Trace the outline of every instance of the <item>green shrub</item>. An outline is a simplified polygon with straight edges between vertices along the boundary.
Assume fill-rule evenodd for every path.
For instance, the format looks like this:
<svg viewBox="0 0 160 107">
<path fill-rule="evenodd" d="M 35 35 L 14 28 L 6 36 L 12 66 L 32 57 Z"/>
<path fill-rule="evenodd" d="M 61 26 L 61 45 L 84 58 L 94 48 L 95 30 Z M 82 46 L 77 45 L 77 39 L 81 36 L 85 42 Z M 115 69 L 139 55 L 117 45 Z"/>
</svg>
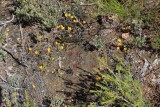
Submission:
<svg viewBox="0 0 160 107">
<path fill-rule="evenodd" d="M 17 5 L 17 7 L 15 11 L 15 13 L 19 18 L 21 20 L 25 22 L 29 22 L 27 23 L 34 22 L 38 22 L 45 28 L 50 28 L 56 25 L 57 25 L 58 18 L 59 14 L 58 6 L 57 5 L 53 5 L 49 2 L 40 2 L 40 0 L 14 0 L 15 5 Z"/>
<path fill-rule="evenodd" d="M 25 98 L 24 107 L 35 107 L 34 100 L 29 99 L 28 93 L 25 89 L 25 93 L 23 94 L 25 94 Z"/>
<path fill-rule="evenodd" d="M 131 106 L 138 107 L 146 107 L 148 106 L 142 96 L 142 89 L 140 84 L 137 80 L 133 78 L 133 76 L 130 71 L 130 65 L 123 61 L 118 56 L 117 58 L 117 62 L 113 69 L 109 69 L 112 68 L 108 66 L 107 61 L 108 61 L 106 56 L 103 58 L 98 58 L 99 65 L 103 71 L 98 70 L 100 69 L 95 69 L 95 71 L 97 71 L 99 75 L 102 79 L 100 81 L 96 82 L 96 87 L 94 90 L 90 90 L 91 93 L 93 93 L 98 96 L 99 105 L 107 105 L 125 107 L 133 107 Z"/>
<path fill-rule="evenodd" d="M 19 93 L 17 91 L 13 91 L 12 93 L 7 92 L 7 91 L 3 93 L 3 98 L 4 102 L 7 107 L 14 107 L 12 106 L 16 107 L 20 107 L 20 105 L 24 107 L 35 107 L 34 100 L 33 99 L 29 99 L 29 96 L 27 91 L 25 89 L 24 95 L 25 101 L 22 103 L 19 102 L 22 101 L 21 97 L 17 97 L 19 96 Z"/>
<path fill-rule="evenodd" d="M 136 2 L 135 0 L 90 0 L 88 1 L 93 2 L 97 5 L 98 9 L 96 10 L 99 10 L 95 12 L 98 14 L 105 15 L 112 15 L 116 14 L 119 18 L 125 19 L 132 18 L 136 18 L 134 17 L 138 18 L 140 17 L 140 13 L 142 9 L 142 0 Z"/>
<path fill-rule="evenodd" d="M 146 28 L 150 29 L 151 27 L 151 29 L 160 30 L 159 22 L 160 18 L 160 13 L 159 15 L 160 7 L 160 6 L 154 6 L 156 7 L 149 9 L 145 9 L 142 13 L 142 17 L 141 15 L 143 22 L 143 26 L 141 27 Z"/>
<path fill-rule="evenodd" d="M 140 36 L 139 38 L 139 36 L 135 38 L 134 42 L 135 40 L 134 44 L 135 43 L 136 47 L 137 46 L 140 48 L 145 45 L 146 40 L 144 36 Z"/>
<path fill-rule="evenodd" d="M 154 36 L 151 40 L 151 44 L 152 48 L 156 50 L 160 49 L 160 34 L 158 34 Z"/>
</svg>

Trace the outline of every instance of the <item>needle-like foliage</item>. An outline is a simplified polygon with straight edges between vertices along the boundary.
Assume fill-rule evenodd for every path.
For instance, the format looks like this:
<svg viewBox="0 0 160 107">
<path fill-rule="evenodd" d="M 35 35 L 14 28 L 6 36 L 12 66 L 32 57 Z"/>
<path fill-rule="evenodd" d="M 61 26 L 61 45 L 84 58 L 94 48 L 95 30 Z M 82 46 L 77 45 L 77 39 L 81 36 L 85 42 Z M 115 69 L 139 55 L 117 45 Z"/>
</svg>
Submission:
<svg viewBox="0 0 160 107">
<path fill-rule="evenodd" d="M 96 69 L 94 70 L 99 74 L 102 79 L 96 83 L 96 87 L 98 87 L 94 90 L 90 90 L 91 93 L 95 93 L 98 96 L 99 100 L 99 105 L 109 105 L 113 106 L 114 105 L 122 107 L 147 107 L 146 103 L 142 96 L 142 90 L 141 85 L 137 80 L 133 78 L 133 76 L 130 71 L 130 65 L 123 61 L 118 56 L 117 58 L 117 62 L 113 68 L 111 69 L 107 63 L 107 56 L 106 56 L 102 58 L 98 58 L 99 65 L 103 71 Z"/>
</svg>

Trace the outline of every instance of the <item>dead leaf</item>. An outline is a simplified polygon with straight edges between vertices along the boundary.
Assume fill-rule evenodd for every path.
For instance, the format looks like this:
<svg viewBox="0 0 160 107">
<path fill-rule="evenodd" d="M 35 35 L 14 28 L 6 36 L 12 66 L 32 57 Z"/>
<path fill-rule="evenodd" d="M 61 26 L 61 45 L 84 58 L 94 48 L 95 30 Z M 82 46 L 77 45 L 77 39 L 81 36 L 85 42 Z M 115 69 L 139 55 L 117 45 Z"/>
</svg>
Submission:
<svg viewBox="0 0 160 107">
<path fill-rule="evenodd" d="M 122 37 L 123 39 L 127 39 L 129 37 L 129 33 L 122 33 Z"/>
</svg>

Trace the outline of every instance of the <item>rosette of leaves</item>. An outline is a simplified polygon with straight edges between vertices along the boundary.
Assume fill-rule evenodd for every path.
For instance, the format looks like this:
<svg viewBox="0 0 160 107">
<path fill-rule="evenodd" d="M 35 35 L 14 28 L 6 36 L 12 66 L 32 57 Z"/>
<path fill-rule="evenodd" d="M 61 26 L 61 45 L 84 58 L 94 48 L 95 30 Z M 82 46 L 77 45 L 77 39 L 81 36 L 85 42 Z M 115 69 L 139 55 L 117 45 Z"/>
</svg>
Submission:
<svg viewBox="0 0 160 107">
<path fill-rule="evenodd" d="M 100 76 L 102 78 L 101 81 L 96 82 L 96 88 L 92 90 L 90 90 L 90 92 L 95 94 L 98 98 L 98 104 L 100 105 L 107 106 L 111 106 L 128 107 L 148 107 L 148 104 L 150 104 L 145 102 L 147 101 L 143 98 L 142 93 L 142 89 L 140 83 L 135 79 L 134 78 L 130 71 L 130 65 L 123 61 L 118 56 L 117 59 L 116 64 L 111 68 L 107 63 L 107 56 L 106 56 L 102 58 L 98 58 L 99 65 L 103 71 L 98 70 L 100 69 L 95 69 L 95 70 Z"/>
<path fill-rule="evenodd" d="M 104 47 L 105 44 L 103 38 L 102 40 L 99 36 L 95 36 L 94 42 L 94 46 L 95 44 L 96 48 L 100 48 Z"/>
<path fill-rule="evenodd" d="M 138 46 L 140 48 L 145 45 L 146 40 L 144 36 L 139 36 L 135 38 L 135 42 L 136 46 Z"/>
</svg>

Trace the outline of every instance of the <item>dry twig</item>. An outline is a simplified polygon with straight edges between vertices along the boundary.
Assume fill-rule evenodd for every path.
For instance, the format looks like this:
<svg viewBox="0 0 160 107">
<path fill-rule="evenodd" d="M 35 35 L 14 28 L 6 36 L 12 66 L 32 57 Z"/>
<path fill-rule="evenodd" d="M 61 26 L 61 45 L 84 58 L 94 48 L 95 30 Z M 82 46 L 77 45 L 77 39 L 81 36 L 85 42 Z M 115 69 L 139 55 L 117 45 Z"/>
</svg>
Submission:
<svg viewBox="0 0 160 107">
<path fill-rule="evenodd" d="M 1 49 L 8 53 L 18 64 L 23 66 L 24 67 L 29 67 L 27 65 L 23 63 L 10 52 L 9 50 L 2 46 L 0 46 L 0 50 Z"/>
<path fill-rule="evenodd" d="M 16 16 L 12 15 L 12 19 L 7 21 L 0 21 L 0 27 L 1 25 L 6 26 L 6 24 L 7 24 L 13 21 L 15 17 Z"/>
</svg>

